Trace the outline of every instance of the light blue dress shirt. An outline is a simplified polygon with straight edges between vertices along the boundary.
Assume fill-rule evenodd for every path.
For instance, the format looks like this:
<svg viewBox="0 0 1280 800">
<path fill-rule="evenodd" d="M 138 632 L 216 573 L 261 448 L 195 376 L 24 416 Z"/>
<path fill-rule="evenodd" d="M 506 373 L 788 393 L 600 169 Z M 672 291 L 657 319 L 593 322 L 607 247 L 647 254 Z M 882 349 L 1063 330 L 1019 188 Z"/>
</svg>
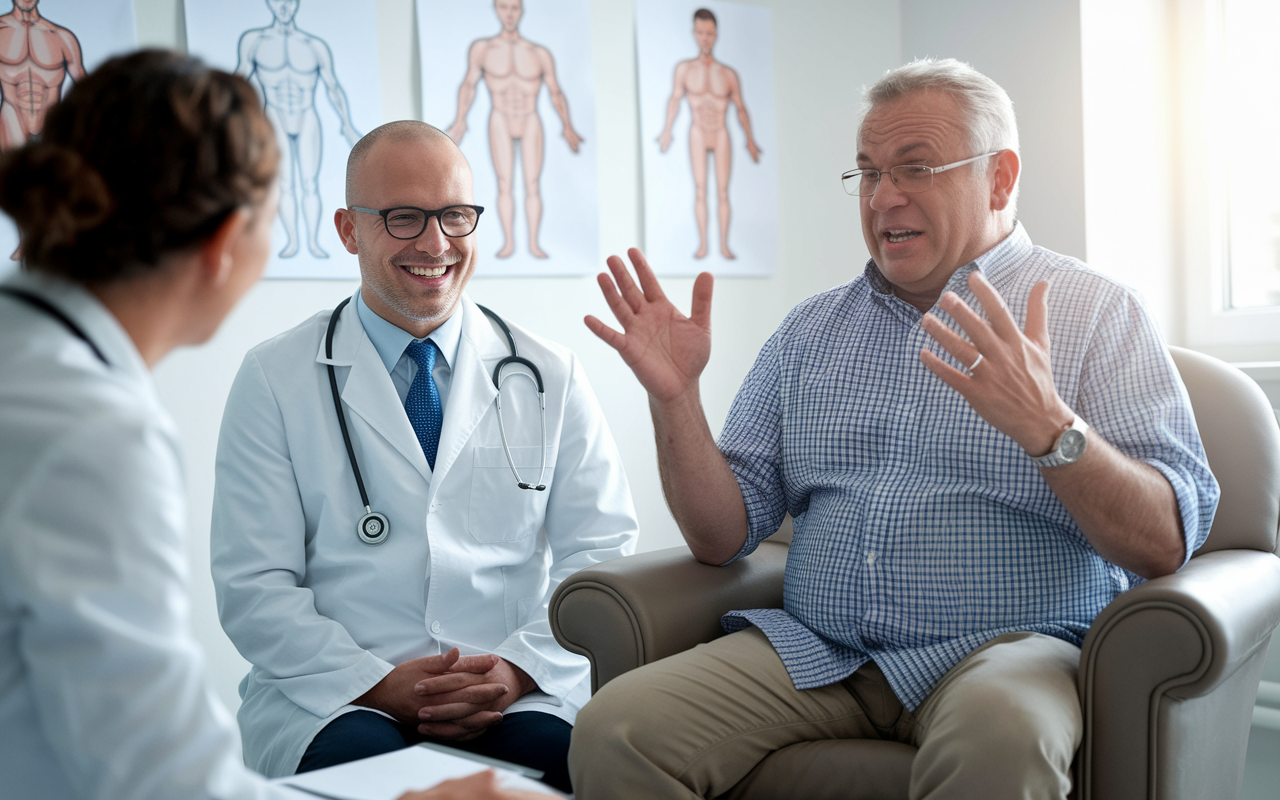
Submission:
<svg viewBox="0 0 1280 800">
<path fill-rule="evenodd" d="M 404 353 L 410 342 L 430 340 L 434 342 L 442 358 L 437 356 L 432 373 L 440 395 L 442 411 L 447 405 L 452 373 L 452 365 L 456 363 L 458 347 L 461 335 L 461 316 L 458 309 L 432 333 L 422 339 L 416 339 L 408 332 L 379 316 L 366 305 L 361 290 L 357 293 L 356 306 L 362 325 L 391 376 L 401 403 L 404 403 L 418 369 L 417 363 Z"/>
<path fill-rule="evenodd" d="M 723 621 L 729 631 L 755 624 L 769 637 L 798 690 L 836 683 L 873 658 L 903 703 L 913 710 L 947 671 L 983 642 L 1013 631 L 1036 631 L 1080 645 L 1092 620 L 1110 601 L 1142 579 L 1100 557 L 1022 448 L 975 413 L 964 398 L 929 371 L 918 357 L 925 348 L 956 364 L 921 326 L 922 312 L 897 297 L 872 261 L 862 277 L 799 304 L 765 345 L 731 408 L 719 445 L 739 482 L 750 521 L 747 541 L 735 560 L 753 551 L 790 512 L 795 524 L 784 580 L 784 608 L 730 612 Z M 1055 386 L 1065 402 L 1122 453 L 1155 467 L 1171 482 L 1180 509 L 1188 555 L 1204 543 L 1220 494 L 1209 470 L 1184 386 L 1153 322 L 1133 292 L 1075 260 L 1034 246 L 1020 224 L 1006 240 L 953 275 L 946 287 L 982 313 L 966 279 L 979 269 L 1001 294 L 1021 328 L 1031 288 L 1041 279 L 1050 282 L 1048 319 Z M 937 306 L 928 312 L 960 330 Z"/>
</svg>

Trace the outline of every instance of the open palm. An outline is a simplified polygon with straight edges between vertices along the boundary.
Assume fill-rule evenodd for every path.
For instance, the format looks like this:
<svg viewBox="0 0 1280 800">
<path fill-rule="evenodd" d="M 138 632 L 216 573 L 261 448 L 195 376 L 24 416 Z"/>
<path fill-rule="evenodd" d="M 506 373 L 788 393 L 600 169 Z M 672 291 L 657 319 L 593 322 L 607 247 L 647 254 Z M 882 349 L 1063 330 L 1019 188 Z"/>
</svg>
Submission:
<svg viewBox="0 0 1280 800">
<path fill-rule="evenodd" d="M 669 401 L 697 388 L 699 377 L 709 358 L 711 345 L 710 314 L 713 279 L 709 273 L 701 273 L 694 282 L 690 317 L 686 317 L 667 299 L 643 255 L 637 248 L 627 251 L 640 285 L 631 278 L 621 258 L 613 256 L 606 261 L 613 278 L 602 272 L 597 278 L 607 303 L 624 331 L 620 333 L 593 316 L 585 317 L 588 328 L 617 351 L 649 394 L 660 402 Z"/>
</svg>

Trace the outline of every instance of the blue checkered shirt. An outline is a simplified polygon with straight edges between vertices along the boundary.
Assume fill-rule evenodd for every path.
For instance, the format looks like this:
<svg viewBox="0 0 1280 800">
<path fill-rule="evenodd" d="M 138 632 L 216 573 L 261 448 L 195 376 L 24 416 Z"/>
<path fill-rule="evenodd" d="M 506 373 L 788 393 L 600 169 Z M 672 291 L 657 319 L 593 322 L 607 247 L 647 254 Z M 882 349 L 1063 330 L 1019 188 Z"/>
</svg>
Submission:
<svg viewBox="0 0 1280 800">
<path fill-rule="evenodd" d="M 735 560 L 753 551 L 790 513 L 795 532 L 785 571 L 784 608 L 730 612 L 722 622 L 730 632 L 753 624 L 766 633 L 800 691 L 839 681 L 873 658 L 905 706 L 914 710 L 950 668 L 987 640 L 1014 631 L 1036 631 L 1079 645 L 1096 614 L 1141 578 L 1102 559 L 1021 448 L 975 413 L 964 398 L 931 373 L 918 358 L 922 348 L 956 363 L 920 326 L 921 312 L 895 296 L 872 261 L 862 276 L 796 306 L 765 345 L 734 401 L 719 444 L 741 487 L 749 520 L 748 538 Z M 1021 327 L 1032 285 L 1047 279 L 1052 363 L 1056 389 L 1067 404 L 1122 453 L 1157 468 L 1173 485 L 1182 518 L 1188 554 L 1204 543 L 1220 493 L 1207 464 L 1184 386 L 1151 319 L 1133 292 L 1071 258 L 1034 246 L 1020 224 L 1006 240 L 953 275 L 946 287 L 982 313 L 965 280 L 979 269 L 1004 297 Z M 955 321 L 935 307 L 929 312 L 956 329 Z"/>
</svg>

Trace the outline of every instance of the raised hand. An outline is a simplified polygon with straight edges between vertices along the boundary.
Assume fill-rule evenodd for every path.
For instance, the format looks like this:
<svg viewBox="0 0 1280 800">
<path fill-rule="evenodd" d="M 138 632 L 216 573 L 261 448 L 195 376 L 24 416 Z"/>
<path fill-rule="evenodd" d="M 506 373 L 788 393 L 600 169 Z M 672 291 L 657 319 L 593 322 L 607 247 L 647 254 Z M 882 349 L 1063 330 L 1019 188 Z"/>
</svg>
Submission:
<svg viewBox="0 0 1280 800">
<path fill-rule="evenodd" d="M 640 285 L 634 282 L 620 257 L 612 256 L 606 261 L 613 278 L 602 272 L 597 278 L 605 299 L 625 333 L 620 333 L 593 316 L 586 316 L 585 322 L 589 329 L 618 352 L 648 393 L 658 402 L 668 402 L 697 389 L 699 377 L 709 358 L 711 345 L 710 314 L 713 280 L 710 273 L 703 272 L 696 278 L 692 295 L 691 316 L 686 317 L 667 299 L 643 255 L 637 248 L 627 250 Z"/>
<path fill-rule="evenodd" d="M 946 293 L 938 303 L 970 337 L 968 341 L 933 316 L 926 314 L 921 323 L 925 330 L 962 364 L 971 365 L 967 373 L 956 369 L 925 349 L 919 355 L 925 365 L 964 397 L 981 417 L 1016 441 L 1029 454 L 1037 456 L 1050 452 L 1058 435 L 1073 422 L 1075 414 L 1056 393 L 1050 360 L 1050 342 L 1047 323 L 1047 282 L 1036 283 L 1029 296 L 1025 332 L 1020 330 L 1000 295 L 977 270 L 967 280 L 990 320 L 989 324 L 953 292 Z"/>
</svg>

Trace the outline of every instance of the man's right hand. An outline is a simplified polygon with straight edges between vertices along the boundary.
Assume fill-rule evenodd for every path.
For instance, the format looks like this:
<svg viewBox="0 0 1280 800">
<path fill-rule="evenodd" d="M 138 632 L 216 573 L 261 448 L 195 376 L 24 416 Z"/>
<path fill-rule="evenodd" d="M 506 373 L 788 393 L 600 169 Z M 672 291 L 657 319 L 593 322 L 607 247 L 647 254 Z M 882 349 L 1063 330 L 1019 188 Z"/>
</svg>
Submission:
<svg viewBox="0 0 1280 800">
<path fill-rule="evenodd" d="M 710 314 L 713 280 L 709 273 L 700 273 L 694 283 L 690 316 L 686 317 L 667 299 L 639 249 L 627 251 L 640 285 L 636 287 L 620 258 L 613 256 L 607 262 L 613 278 L 603 273 L 597 278 L 607 302 L 626 333 L 619 333 L 592 316 L 585 317 L 586 326 L 620 354 L 650 396 L 661 482 L 668 504 L 694 556 L 707 564 L 723 564 L 741 550 L 747 538 L 747 515 L 740 487 L 709 429 L 699 396 L 699 378 L 709 359 L 711 343 Z"/>
<path fill-rule="evenodd" d="M 710 314 L 713 280 L 711 273 L 703 272 L 696 278 L 692 295 L 691 316 L 686 317 L 667 299 L 642 253 L 636 247 L 627 251 L 639 282 L 637 287 L 619 256 L 611 256 L 607 261 L 612 277 L 602 272 L 597 278 L 606 301 L 626 333 L 620 333 L 593 316 L 586 316 L 585 322 L 589 329 L 618 352 L 653 399 L 660 403 L 668 402 L 697 391 L 698 380 L 709 359 L 711 345 Z"/>
<path fill-rule="evenodd" d="M 465 134 L 468 128 L 467 124 L 465 120 L 459 120 L 452 125 L 447 129 L 446 133 L 453 141 L 456 145 L 460 145 Z"/>
<path fill-rule="evenodd" d="M 468 675 L 483 675 L 495 667 L 499 658 L 493 654 L 461 656 L 458 649 L 454 648 L 444 654 L 409 660 L 398 665 L 377 684 L 353 701 L 352 705 L 375 709 L 390 715 L 403 724 L 418 726 L 420 709 L 432 703 L 416 691 L 417 684 L 426 679 L 450 673 Z M 458 689 L 454 696 L 455 702 L 465 701 L 474 705 L 478 711 L 509 691 L 503 684 L 464 681 L 472 684 Z M 495 712 L 476 721 L 486 721 L 491 725 L 501 720 L 502 714 Z"/>
</svg>

